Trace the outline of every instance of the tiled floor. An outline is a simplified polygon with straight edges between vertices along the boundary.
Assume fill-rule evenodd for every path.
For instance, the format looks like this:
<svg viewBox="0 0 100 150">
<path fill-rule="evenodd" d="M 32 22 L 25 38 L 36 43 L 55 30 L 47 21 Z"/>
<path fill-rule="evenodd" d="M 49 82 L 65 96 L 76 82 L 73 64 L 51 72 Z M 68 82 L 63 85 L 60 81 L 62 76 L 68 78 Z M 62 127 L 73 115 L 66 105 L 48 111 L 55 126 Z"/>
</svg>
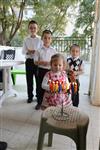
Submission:
<svg viewBox="0 0 100 150">
<path fill-rule="evenodd" d="M 43 112 L 41 110 L 37 111 L 34 109 L 36 102 L 34 101 L 33 103 L 29 104 L 26 103 L 26 94 L 25 77 L 23 76 L 19 76 L 21 77 L 17 77 L 17 82 L 15 88 L 19 93 L 18 97 L 10 97 L 4 101 L 2 108 L 0 108 L 0 141 L 2 140 L 7 142 L 8 146 L 7 150 L 36 150 L 39 128 L 41 112 Z M 87 150 L 98 150 L 99 141 L 100 135 L 100 107 L 91 106 L 89 98 L 86 94 L 88 93 L 89 77 L 89 73 L 88 66 L 85 66 L 85 74 L 81 76 L 80 99 L 80 103 L 79 108 L 81 109 L 89 115 L 90 121 L 88 130 L 87 135 Z M 61 150 L 59 149 L 66 150 L 75 150 L 76 148 L 74 142 L 69 138 L 64 136 L 58 135 L 55 134 L 54 137 L 53 142 L 53 146 L 51 147 L 47 147 L 47 136 L 45 139 L 43 150 Z"/>
</svg>

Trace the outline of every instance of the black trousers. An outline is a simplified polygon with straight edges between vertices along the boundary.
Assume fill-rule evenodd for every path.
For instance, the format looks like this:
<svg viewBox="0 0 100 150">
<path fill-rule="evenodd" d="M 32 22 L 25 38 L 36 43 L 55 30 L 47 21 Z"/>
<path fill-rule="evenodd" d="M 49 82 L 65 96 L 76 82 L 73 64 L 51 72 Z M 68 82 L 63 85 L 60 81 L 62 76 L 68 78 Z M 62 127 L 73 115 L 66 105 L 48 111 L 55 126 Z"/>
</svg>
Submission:
<svg viewBox="0 0 100 150">
<path fill-rule="evenodd" d="M 1 86 L 3 82 L 3 70 L 0 69 L 0 90 L 2 90 L 2 86 Z"/>
<path fill-rule="evenodd" d="M 37 93 L 37 81 L 38 73 L 37 75 L 38 71 L 37 72 L 38 68 L 37 65 L 34 64 L 34 60 L 32 59 L 27 59 L 25 63 L 26 71 L 26 75 L 27 89 L 28 99 L 32 100 L 33 96 L 34 96 L 33 93 L 33 84 L 34 86 L 33 81 L 33 74 L 35 76 L 36 84 L 36 95 Z"/>
<path fill-rule="evenodd" d="M 37 102 L 40 106 L 42 104 L 43 98 L 43 96 L 45 91 L 46 90 L 42 89 L 41 85 L 42 87 L 42 82 L 45 75 L 49 70 L 48 69 L 38 68 L 38 79 L 37 92 Z"/>
<path fill-rule="evenodd" d="M 0 82 L 3 82 L 3 70 L 0 69 Z"/>
</svg>

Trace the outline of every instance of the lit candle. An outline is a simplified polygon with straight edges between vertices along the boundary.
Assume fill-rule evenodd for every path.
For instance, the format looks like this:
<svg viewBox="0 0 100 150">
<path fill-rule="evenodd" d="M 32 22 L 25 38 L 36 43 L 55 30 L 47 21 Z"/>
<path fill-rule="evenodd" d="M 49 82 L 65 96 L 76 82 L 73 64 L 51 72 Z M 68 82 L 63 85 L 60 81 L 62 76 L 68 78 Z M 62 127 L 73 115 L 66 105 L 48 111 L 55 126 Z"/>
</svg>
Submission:
<svg viewBox="0 0 100 150">
<path fill-rule="evenodd" d="M 66 91 L 68 91 L 70 87 L 70 86 L 67 82 L 66 84 Z"/>
<path fill-rule="evenodd" d="M 76 93 L 77 91 L 77 83 L 75 82 L 67 83 L 63 80 L 62 82 L 62 80 L 58 81 L 57 79 L 57 81 L 49 80 L 48 82 L 51 93 L 52 92 L 58 93 L 57 92 L 59 93 L 63 91 L 63 92 L 67 92 L 68 93 L 70 89 L 72 92 L 72 93 Z"/>
<path fill-rule="evenodd" d="M 77 84 L 78 83 L 74 82 L 74 93 L 78 92 L 77 91 Z"/>
<path fill-rule="evenodd" d="M 56 82 L 52 81 L 52 92 L 55 92 L 55 83 Z"/>
<path fill-rule="evenodd" d="M 58 92 L 59 94 L 62 90 L 62 86 L 60 81 L 59 86 Z"/>
<path fill-rule="evenodd" d="M 62 81 L 62 90 L 64 91 L 66 89 L 65 85 L 65 81 Z"/>
<path fill-rule="evenodd" d="M 58 82 L 58 81 L 55 81 L 55 92 L 58 92 L 58 87 L 59 89 Z"/>
</svg>

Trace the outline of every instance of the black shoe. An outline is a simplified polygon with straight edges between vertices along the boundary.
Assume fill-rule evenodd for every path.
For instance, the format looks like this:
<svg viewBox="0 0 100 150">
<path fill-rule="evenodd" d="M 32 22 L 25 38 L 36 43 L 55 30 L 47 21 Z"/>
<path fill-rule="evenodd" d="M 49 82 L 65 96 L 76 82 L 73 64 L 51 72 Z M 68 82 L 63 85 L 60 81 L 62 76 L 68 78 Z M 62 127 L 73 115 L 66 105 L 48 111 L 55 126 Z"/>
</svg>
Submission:
<svg viewBox="0 0 100 150">
<path fill-rule="evenodd" d="M 32 103 L 33 101 L 33 99 L 29 99 L 28 98 L 27 103 Z"/>
<path fill-rule="evenodd" d="M 5 142 L 0 141 L 0 150 L 6 150 L 7 146 L 7 143 Z"/>
<path fill-rule="evenodd" d="M 36 110 L 39 110 L 41 107 L 41 105 L 37 104 L 35 107 Z"/>
</svg>

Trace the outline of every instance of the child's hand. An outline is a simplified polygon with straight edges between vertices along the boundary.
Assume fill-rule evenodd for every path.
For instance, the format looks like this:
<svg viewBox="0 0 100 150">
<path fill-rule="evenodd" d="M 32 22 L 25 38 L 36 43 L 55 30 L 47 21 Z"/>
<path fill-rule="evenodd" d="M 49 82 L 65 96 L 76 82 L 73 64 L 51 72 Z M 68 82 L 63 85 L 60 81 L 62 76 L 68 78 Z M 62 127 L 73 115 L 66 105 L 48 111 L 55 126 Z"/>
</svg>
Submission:
<svg viewBox="0 0 100 150">
<path fill-rule="evenodd" d="M 49 62 L 45 61 L 42 61 L 42 65 L 47 66 L 49 65 Z"/>
<path fill-rule="evenodd" d="M 75 82 L 75 74 L 73 70 L 70 70 L 69 73 L 69 77 L 71 81 L 71 82 Z"/>
<path fill-rule="evenodd" d="M 74 75 L 77 76 L 78 75 L 77 71 L 74 71 Z"/>
<path fill-rule="evenodd" d="M 38 61 L 38 65 L 48 66 L 50 63 L 46 61 Z"/>
<path fill-rule="evenodd" d="M 43 63 L 46 65 L 44 66 L 49 66 L 51 64 L 48 62 Z"/>
<path fill-rule="evenodd" d="M 38 61 L 35 61 L 34 64 L 37 65 L 38 65 Z"/>
<path fill-rule="evenodd" d="M 74 71 L 73 70 L 69 70 L 69 75 L 75 74 L 74 73 Z"/>
<path fill-rule="evenodd" d="M 29 49 L 28 50 L 28 54 L 34 54 L 35 52 L 35 50 Z"/>
</svg>

